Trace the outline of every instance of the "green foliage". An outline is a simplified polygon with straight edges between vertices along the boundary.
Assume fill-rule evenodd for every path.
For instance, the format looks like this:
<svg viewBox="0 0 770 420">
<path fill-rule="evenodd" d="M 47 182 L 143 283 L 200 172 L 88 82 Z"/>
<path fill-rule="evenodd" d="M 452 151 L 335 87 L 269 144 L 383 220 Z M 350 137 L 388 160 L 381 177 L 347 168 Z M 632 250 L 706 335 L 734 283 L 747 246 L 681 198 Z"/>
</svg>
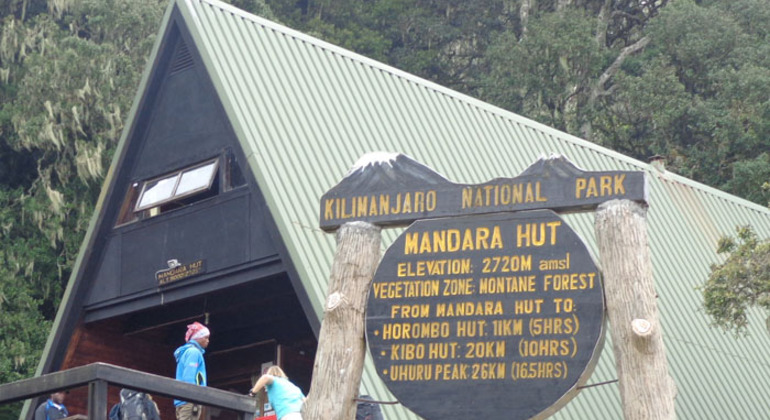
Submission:
<svg viewBox="0 0 770 420">
<path fill-rule="evenodd" d="M 482 58 L 487 46 L 495 33 L 501 30 L 510 16 L 505 1 L 481 0 L 471 2 L 454 0 L 427 1 L 421 0 L 388 0 L 346 1 L 310 0 L 298 3 L 284 0 L 275 0 L 271 6 L 282 22 L 297 29 L 349 49 L 453 88 L 468 91 L 474 88 L 478 74 L 482 71 Z"/>
<path fill-rule="evenodd" d="M 253 14 L 272 20 L 276 20 L 277 18 L 270 7 L 266 4 L 265 0 L 224 0 L 225 2 L 230 4 L 238 8 L 246 11 Z"/>
<path fill-rule="evenodd" d="M 11 2 L 11 9 L 0 11 L 0 112 L 0 314 L 0 383 L 21 379 L 34 373 L 97 198 L 104 173 L 123 127 L 123 119 L 132 99 L 166 4 L 166 0 L 70 0 L 57 2 L 35 1 Z M 18 405 L 3 407 L 3 415 L 18 412 Z"/>
<path fill-rule="evenodd" d="M 568 10 L 561 13 L 545 13 L 529 22 L 527 36 L 520 39 L 514 32 L 506 32 L 497 37 L 488 50 L 486 58 L 489 62 L 489 74 L 483 78 L 485 98 L 496 104 L 560 129 L 574 132 L 578 132 L 578 122 L 582 117 L 580 113 L 586 110 L 580 106 L 587 102 L 592 82 L 601 74 L 611 57 L 611 51 L 598 43 L 594 34 L 595 24 L 581 10 Z"/>
<path fill-rule="evenodd" d="M 770 312 L 770 243 L 758 239 L 756 233 L 749 227 L 739 227 L 737 231 L 737 238 L 721 238 L 718 252 L 730 254 L 724 262 L 711 267 L 711 274 L 702 289 L 705 310 L 712 320 L 713 325 L 739 335 L 745 334 L 748 323 L 747 309 L 755 305 Z"/>
<path fill-rule="evenodd" d="M 667 137 L 660 137 L 660 127 L 668 127 L 675 126 L 684 119 L 691 108 L 691 101 L 677 77 L 675 67 L 662 59 L 654 59 L 647 62 L 641 61 L 634 70 L 635 74 L 621 72 L 616 79 L 617 93 L 611 98 L 604 99 L 602 112 L 596 115 L 593 126 L 597 140 L 605 146 L 629 155 L 642 159 L 657 154 L 670 156 L 670 163 L 675 163 L 679 155 L 666 148 Z"/>
<path fill-rule="evenodd" d="M 3 355 L 0 359 L 0 383 L 15 381 L 32 375 L 36 368 L 50 328 L 51 322 L 43 318 L 43 314 L 39 310 L 39 300 L 30 295 L 30 289 L 13 281 L 12 275 L 3 267 L 0 271 L 0 312 L 4 314 L 0 319 L 0 346 L 3 350 Z"/>
<path fill-rule="evenodd" d="M 725 189 L 732 191 L 737 194 L 755 202 L 770 205 L 770 192 L 766 186 L 768 180 L 770 180 L 770 155 L 763 153 L 754 159 L 736 162 L 733 166 L 733 177 L 725 184 Z"/>
<path fill-rule="evenodd" d="M 48 0 L 4 0 L 2 9 L 0 7 L 0 20 L 8 15 L 20 20 L 26 20 L 26 19 L 47 11 L 48 7 Z"/>
<path fill-rule="evenodd" d="M 671 3 L 644 29 L 651 41 L 642 55 L 628 61 L 615 79 L 615 89 L 612 94 L 603 96 L 592 121 L 597 142 L 642 160 L 655 153 L 668 157 L 667 169 L 763 204 L 767 204 L 767 198 L 758 189 L 760 172 L 746 180 L 747 171 L 763 171 L 763 158 L 757 158 L 757 151 L 767 150 L 770 87 L 770 73 L 768 69 L 767 24 L 761 25 L 756 19 L 770 18 L 767 12 L 754 0 L 740 0 L 733 2 L 703 2 L 709 4 L 697 4 L 689 0 Z"/>
</svg>

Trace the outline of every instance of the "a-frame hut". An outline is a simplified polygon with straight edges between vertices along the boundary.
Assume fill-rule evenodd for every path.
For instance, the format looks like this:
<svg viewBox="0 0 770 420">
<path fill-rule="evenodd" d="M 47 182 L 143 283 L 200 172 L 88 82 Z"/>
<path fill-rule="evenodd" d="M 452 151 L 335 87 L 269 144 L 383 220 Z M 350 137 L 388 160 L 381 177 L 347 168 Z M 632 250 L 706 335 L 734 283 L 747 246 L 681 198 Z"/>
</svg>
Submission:
<svg viewBox="0 0 770 420">
<path fill-rule="evenodd" d="M 738 340 L 708 326 L 698 289 L 719 257 L 715 250 L 720 235 L 733 233 L 735 225 L 752 225 L 762 236 L 770 236 L 770 211 L 765 208 L 619 154 L 213 0 L 172 0 L 144 75 L 37 373 L 42 374 L 100 361 L 173 377 L 173 349 L 181 344 L 186 324 L 194 320 L 207 322 L 213 331 L 207 359 L 210 386 L 244 392 L 263 363 L 280 363 L 307 392 L 335 243 L 333 236 L 318 229 L 319 198 L 365 153 L 380 150 L 405 153 L 456 182 L 479 183 L 501 176 L 514 177 L 540 157 L 558 152 L 586 170 L 630 170 L 647 172 L 650 193 L 649 236 L 669 367 L 678 389 L 676 402 L 678 417 L 692 419 L 762 418 L 767 417 L 770 367 L 765 358 L 770 341 L 758 314 L 752 313 L 750 337 Z M 617 383 L 585 389 L 554 418 L 618 419 L 622 417 Z M 391 399 L 371 363 L 367 362 L 360 391 L 382 400 Z M 611 343 L 607 344 L 589 384 L 616 379 Z M 595 250 L 592 213 L 564 216 Z M 384 407 L 388 420 L 416 418 L 407 410 L 398 406 Z M 394 231 L 385 231 L 383 249 L 396 237 Z M 78 411 L 77 398 L 70 398 L 74 411 Z"/>
</svg>

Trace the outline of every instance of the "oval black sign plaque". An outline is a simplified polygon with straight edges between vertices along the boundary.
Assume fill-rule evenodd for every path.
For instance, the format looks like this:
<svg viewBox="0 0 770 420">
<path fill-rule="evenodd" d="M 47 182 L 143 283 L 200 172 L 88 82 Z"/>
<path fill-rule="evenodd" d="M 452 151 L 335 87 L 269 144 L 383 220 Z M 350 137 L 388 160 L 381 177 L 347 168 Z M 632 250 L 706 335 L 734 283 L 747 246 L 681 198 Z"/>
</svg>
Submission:
<svg viewBox="0 0 770 420">
<path fill-rule="evenodd" d="M 577 386 L 585 383 L 597 360 L 604 333 L 604 299 L 600 274 L 585 245 L 575 232 L 551 210 L 535 211 L 416 221 L 387 250 L 375 275 L 369 297 L 366 318 L 367 340 L 378 374 L 403 405 L 428 420 L 481 418 L 496 419 L 526 419 L 551 415 L 575 395 Z"/>
</svg>

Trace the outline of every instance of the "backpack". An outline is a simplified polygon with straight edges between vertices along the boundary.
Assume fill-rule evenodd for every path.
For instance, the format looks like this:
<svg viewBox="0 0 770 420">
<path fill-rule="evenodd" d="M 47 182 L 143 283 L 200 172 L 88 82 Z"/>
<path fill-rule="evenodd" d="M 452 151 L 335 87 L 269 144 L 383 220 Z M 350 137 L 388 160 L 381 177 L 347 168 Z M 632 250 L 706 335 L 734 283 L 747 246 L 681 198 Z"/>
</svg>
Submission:
<svg viewBox="0 0 770 420">
<path fill-rule="evenodd" d="M 127 389 L 122 389 L 120 393 L 121 402 L 112 407 L 109 414 L 109 420 L 161 420 L 157 406 L 149 394 Z"/>
<path fill-rule="evenodd" d="M 379 404 L 372 402 L 367 402 L 359 401 L 357 404 L 356 411 L 355 420 L 383 420 L 383 416 Z M 373 400 L 371 396 L 366 395 L 362 395 L 358 397 L 361 400 Z"/>
</svg>

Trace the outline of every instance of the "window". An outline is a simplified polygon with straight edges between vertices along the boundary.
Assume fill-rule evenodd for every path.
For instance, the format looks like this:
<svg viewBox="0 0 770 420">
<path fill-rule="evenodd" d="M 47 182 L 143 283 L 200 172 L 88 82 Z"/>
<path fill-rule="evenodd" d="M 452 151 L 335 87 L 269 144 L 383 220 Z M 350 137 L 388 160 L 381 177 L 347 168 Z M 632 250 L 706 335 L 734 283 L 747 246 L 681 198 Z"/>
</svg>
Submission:
<svg viewBox="0 0 770 420">
<path fill-rule="evenodd" d="M 135 210 L 138 211 L 149 209 L 167 203 L 179 200 L 184 198 L 210 189 L 217 173 L 218 160 L 214 160 L 205 163 L 199 166 L 183 170 L 164 177 L 144 182 Z"/>
<path fill-rule="evenodd" d="M 217 195 L 221 192 L 226 192 L 246 184 L 245 180 L 232 152 L 224 151 L 220 157 L 204 161 L 164 175 L 143 181 L 135 181 L 130 184 L 118 217 L 116 227 L 155 216 Z"/>
</svg>

